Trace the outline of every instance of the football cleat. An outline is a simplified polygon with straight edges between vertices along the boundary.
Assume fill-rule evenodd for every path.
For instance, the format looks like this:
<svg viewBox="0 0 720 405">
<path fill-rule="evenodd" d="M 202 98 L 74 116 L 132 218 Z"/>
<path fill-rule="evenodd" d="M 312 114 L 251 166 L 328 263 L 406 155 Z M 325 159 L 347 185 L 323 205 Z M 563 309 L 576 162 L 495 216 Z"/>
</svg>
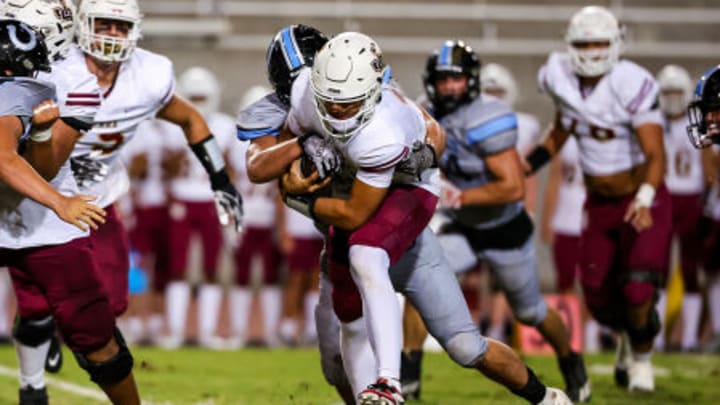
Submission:
<svg viewBox="0 0 720 405">
<path fill-rule="evenodd" d="M 397 386 L 385 378 L 379 378 L 376 383 L 370 385 L 359 394 L 357 404 L 360 405 L 400 405 L 405 403 L 404 399 Z"/>
<path fill-rule="evenodd" d="M 45 387 L 39 389 L 35 389 L 29 386 L 19 390 L 19 405 L 48 405 L 48 398 L 47 391 Z"/>
<path fill-rule="evenodd" d="M 583 358 L 579 353 L 571 352 L 568 356 L 559 360 L 560 367 L 566 384 L 566 392 L 569 398 L 574 402 L 589 402 L 591 395 L 591 391 L 590 382 L 588 378 L 584 363 Z"/>
<path fill-rule="evenodd" d="M 652 363 L 649 361 L 636 361 L 631 364 L 628 370 L 628 391 L 653 392 L 655 387 L 654 384 L 654 379 Z"/>
<path fill-rule="evenodd" d="M 619 336 L 617 346 L 615 364 L 614 373 L 614 377 L 616 385 L 627 388 L 629 379 L 628 374 L 628 370 L 633 362 L 632 355 L 632 350 L 630 344 L 629 338 L 625 332 L 621 332 Z"/>
<path fill-rule="evenodd" d="M 57 335 L 53 334 L 48 351 L 45 363 L 45 370 L 50 373 L 58 373 L 62 367 L 63 363 L 63 355 L 61 347 L 61 344 Z"/>
<path fill-rule="evenodd" d="M 573 405 L 573 403 L 563 391 L 557 388 L 547 387 L 545 396 L 542 401 L 536 405 Z"/>
</svg>

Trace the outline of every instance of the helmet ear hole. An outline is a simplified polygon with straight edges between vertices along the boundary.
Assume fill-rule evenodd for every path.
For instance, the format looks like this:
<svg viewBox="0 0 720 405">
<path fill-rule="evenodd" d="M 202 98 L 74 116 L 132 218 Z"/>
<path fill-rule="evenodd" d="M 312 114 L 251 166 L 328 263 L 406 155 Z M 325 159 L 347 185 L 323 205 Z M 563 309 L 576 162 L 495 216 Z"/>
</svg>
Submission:
<svg viewBox="0 0 720 405">
<path fill-rule="evenodd" d="M 0 70 L 5 76 L 8 72 L 12 72 L 12 76 L 33 76 L 39 71 L 50 71 L 50 62 L 48 58 L 48 50 L 42 34 L 28 25 L 18 20 L 6 19 L 8 20 L 0 20 Z"/>
</svg>

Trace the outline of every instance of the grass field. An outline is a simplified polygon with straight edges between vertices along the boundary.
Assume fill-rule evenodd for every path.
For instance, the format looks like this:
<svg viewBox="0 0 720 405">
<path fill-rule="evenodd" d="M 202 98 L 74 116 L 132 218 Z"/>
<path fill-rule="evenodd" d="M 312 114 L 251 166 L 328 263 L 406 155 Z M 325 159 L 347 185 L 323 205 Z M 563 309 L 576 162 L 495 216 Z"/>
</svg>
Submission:
<svg viewBox="0 0 720 405">
<path fill-rule="evenodd" d="M 314 350 L 248 350 L 233 352 L 215 352 L 197 349 L 185 349 L 176 352 L 136 348 L 134 352 L 136 360 L 135 374 L 144 400 L 152 404 L 174 405 L 187 404 L 219 405 L 223 404 L 258 405 L 277 404 L 328 405 L 338 402 L 333 390 L 324 382 L 319 368 L 318 353 Z M 653 395 L 630 394 L 614 387 L 611 374 L 612 354 L 592 355 L 587 360 L 594 388 L 592 405 L 624 405 L 628 404 L 655 405 L 673 404 L 692 405 L 720 405 L 720 356 L 680 355 L 655 355 L 655 361 L 658 371 L 656 380 L 657 390 Z M 424 363 L 423 390 L 423 401 L 410 402 L 417 405 L 504 404 L 525 404 L 506 391 L 475 372 L 456 367 L 445 354 L 428 354 Z M 83 371 L 78 368 L 69 352 L 65 352 L 65 366 L 50 385 L 51 405 L 100 404 L 108 402 L 94 399 L 98 393 Z M 12 374 L 17 365 L 13 347 L 3 346 L 0 350 L 0 404 L 16 404 L 17 386 L 16 378 Z M 526 360 L 541 378 L 550 384 L 562 385 L 553 357 L 531 357 Z M 82 395 L 74 393 L 79 386 L 94 390 Z"/>
</svg>

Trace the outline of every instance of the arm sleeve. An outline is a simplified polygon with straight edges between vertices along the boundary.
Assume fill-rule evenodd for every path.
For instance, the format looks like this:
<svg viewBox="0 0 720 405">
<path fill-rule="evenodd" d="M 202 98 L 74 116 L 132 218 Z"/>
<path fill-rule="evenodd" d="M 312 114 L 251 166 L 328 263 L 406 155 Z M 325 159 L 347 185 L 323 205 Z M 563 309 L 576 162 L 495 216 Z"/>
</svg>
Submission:
<svg viewBox="0 0 720 405">
<path fill-rule="evenodd" d="M 496 100 L 483 105 L 473 111 L 469 111 L 470 116 L 465 135 L 467 144 L 477 153 L 481 156 L 485 156 L 495 154 L 507 149 L 515 147 L 517 142 L 517 115 L 511 111 L 508 105 L 502 101 Z"/>
<path fill-rule="evenodd" d="M 247 107 L 239 112 L 236 122 L 238 139 L 243 140 L 251 140 L 265 135 L 278 136 L 283 126 L 288 115 L 288 109 L 277 99 L 275 93 L 268 95 Z"/>
</svg>

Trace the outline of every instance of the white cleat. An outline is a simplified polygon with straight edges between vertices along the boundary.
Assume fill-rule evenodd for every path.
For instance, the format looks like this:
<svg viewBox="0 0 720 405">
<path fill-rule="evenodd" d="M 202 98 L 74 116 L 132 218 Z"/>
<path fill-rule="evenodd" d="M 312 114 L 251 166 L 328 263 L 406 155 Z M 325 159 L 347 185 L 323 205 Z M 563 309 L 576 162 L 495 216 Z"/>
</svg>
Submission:
<svg viewBox="0 0 720 405">
<path fill-rule="evenodd" d="M 628 370 L 629 383 L 628 386 L 628 391 L 649 392 L 653 392 L 655 387 L 654 384 L 654 376 L 652 364 L 650 361 L 639 361 L 637 362 L 633 362 Z"/>
<path fill-rule="evenodd" d="M 569 398 L 565 392 L 557 388 L 547 387 L 546 390 L 546 394 L 542 401 L 536 405 L 573 405 L 573 402 Z"/>
</svg>

